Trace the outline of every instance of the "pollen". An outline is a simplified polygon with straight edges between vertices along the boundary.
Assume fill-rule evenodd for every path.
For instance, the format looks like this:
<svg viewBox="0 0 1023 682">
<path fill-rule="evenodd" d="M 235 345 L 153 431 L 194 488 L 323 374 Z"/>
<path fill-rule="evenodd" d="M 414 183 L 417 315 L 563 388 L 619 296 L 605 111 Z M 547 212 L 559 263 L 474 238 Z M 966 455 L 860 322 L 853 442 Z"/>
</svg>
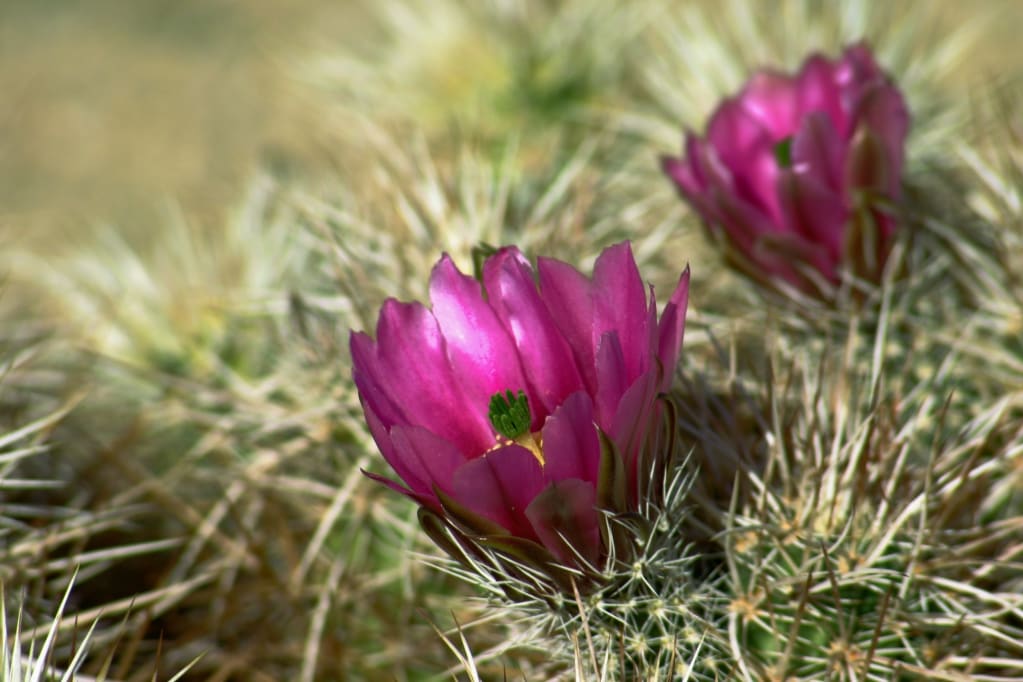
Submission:
<svg viewBox="0 0 1023 682">
<path fill-rule="evenodd" d="M 524 448 L 530 451 L 543 468 L 545 462 L 542 445 L 542 437 L 540 433 L 527 433 L 513 440 L 514 442 Z"/>
<path fill-rule="evenodd" d="M 542 436 L 538 433 L 527 433 L 512 439 L 499 435 L 498 436 L 495 443 L 483 454 L 488 454 L 506 446 L 513 445 L 518 445 L 529 451 L 537 460 L 542 468 L 545 464 L 542 445 Z"/>
</svg>

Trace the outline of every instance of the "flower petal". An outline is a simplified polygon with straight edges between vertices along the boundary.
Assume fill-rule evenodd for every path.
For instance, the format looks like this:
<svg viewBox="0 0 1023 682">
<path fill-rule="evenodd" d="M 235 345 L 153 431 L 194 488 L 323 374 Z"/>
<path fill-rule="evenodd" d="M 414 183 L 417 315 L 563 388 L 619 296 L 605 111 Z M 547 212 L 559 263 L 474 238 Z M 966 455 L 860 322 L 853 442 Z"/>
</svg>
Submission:
<svg viewBox="0 0 1023 682">
<path fill-rule="evenodd" d="M 596 373 L 594 365 L 593 319 L 592 283 L 581 273 L 570 265 L 559 260 L 541 257 L 537 261 L 541 292 L 553 319 L 571 348 L 589 393 L 596 393 Z"/>
<path fill-rule="evenodd" d="M 811 176 L 841 197 L 842 189 L 844 157 L 846 144 L 839 136 L 830 119 L 823 112 L 815 112 L 804 119 L 793 141 L 792 152 L 793 163 L 792 170 L 801 175 Z"/>
<path fill-rule="evenodd" d="M 545 461 L 544 472 L 546 480 L 553 481 L 574 478 L 590 482 L 596 485 L 600 461 L 600 446 L 594 419 L 593 405 L 589 395 L 582 391 L 571 395 L 547 420 L 542 430 L 542 438 Z"/>
<path fill-rule="evenodd" d="M 596 491 L 594 485 L 577 479 L 568 479 L 553 483 L 536 497 L 526 510 L 526 515 L 540 541 L 561 561 L 569 565 L 579 564 L 578 556 L 590 566 L 597 567 L 601 551 L 601 544 L 599 528 L 599 514 L 596 508 Z"/>
<path fill-rule="evenodd" d="M 621 396 L 608 433 L 619 449 L 623 458 L 630 481 L 635 481 L 635 459 L 652 426 L 651 417 L 658 387 L 658 367 L 652 369 L 637 379 Z"/>
<path fill-rule="evenodd" d="M 486 406 L 470 403 L 455 382 L 443 336 L 432 313 L 419 303 L 401 303 L 389 298 L 382 308 L 377 328 L 376 359 L 363 368 L 373 378 L 392 404 L 400 405 L 408 423 L 425 427 L 454 444 L 467 457 L 483 452 L 493 444 L 493 434 L 486 416 Z"/>
<path fill-rule="evenodd" d="M 537 538 L 525 516 L 525 510 L 535 497 L 546 485 L 541 465 L 530 451 L 518 445 L 511 444 L 492 451 L 483 456 L 465 463 L 454 474 L 452 481 L 452 497 L 472 511 L 502 526 L 515 535 L 530 538 Z"/>
<path fill-rule="evenodd" d="M 505 248 L 489 258 L 484 267 L 484 283 L 491 304 L 505 328 L 514 340 L 528 384 L 527 391 L 533 413 L 533 430 L 538 430 L 544 419 L 569 395 L 582 387 L 583 383 L 570 347 L 558 328 L 539 294 L 528 264 L 518 250 Z"/>
<path fill-rule="evenodd" d="M 840 90 L 836 81 L 838 67 L 834 63 L 820 55 L 814 55 L 806 60 L 797 77 L 796 94 L 798 115 L 796 123 L 814 114 L 820 114 L 833 125 L 835 129 L 844 133 L 848 130 L 849 113 L 844 109 Z"/>
<path fill-rule="evenodd" d="M 793 134 L 798 112 L 798 97 L 797 84 L 791 77 L 771 71 L 762 71 L 753 75 L 739 98 L 743 109 L 763 127 L 774 141 L 781 140 Z"/>
<path fill-rule="evenodd" d="M 353 379 L 358 389 L 361 401 L 365 409 L 371 409 L 384 428 L 384 434 L 391 425 L 407 422 L 407 418 L 400 405 L 395 403 L 378 375 L 377 345 L 367 333 L 354 331 L 350 336 L 350 351 L 353 367 Z"/>
<path fill-rule="evenodd" d="M 397 425 L 390 430 L 390 439 L 393 445 L 392 458 L 387 461 L 413 491 L 431 497 L 435 486 L 444 491 L 451 491 L 454 473 L 467 461 L 453 444 L 422 427 Z"/>
<path fill-rule="evenodd" d="M 857 43 L 846 48 L 836 66 L 836 80 L 844 94 L 852 104 L 861 99 L 863 87 L 868 87 L 877 80 L 885 78 L 884 73 L 874 59 L 868 47 L 863 43 Z M 851 129 L 846 131 L 850 135 Z"/>
<path fill-rule="evenodd" d="M 595 398 L 596 420 L 601 429 L 607 431 L 611 428 L 616 411 L 623 395 L 628 387 L 626 363 L 621 345 L 616 332 L 610 331 L 605 333 L 601 339 L 597 350 L 596 365 L 598 388 Z"/>
<path fill-rule="evenodd" d="M 841 195 L 835 193 L 821 182 L 818 177 L 808 173 L 797 173 L 789 171 L 783 173 L 779 179 L 779 191 L 788 221 L 795 231 L 811 243 L 823 246 L 833 265 L 831 269 L 841 261 L 843 237 L 849 215 Z"/>
<path fill-rule="evenodd" d="M 764 213 L 735 194 L 715 188 L 710 194 L 714 207 L 718 214 L 721 228 L 742 253 L 751 255 L 756 244 L 763 236 L 784 231 L 786 227 L 773 222 Z"/>
<path fill-rule="evenodd" d="M 686 157 L 680 161 L 668 158 L 662 160 L 662 167 L 675 182 L 676 187 L 682 197 L 689 202 L 705 221 L 713 227 L 721 220 L 712 200 L 714 189 L 731 193 L 735 191 L 735 186 L 730 172 L 722 163 L 714 151 L 700 141 L 688 136 L 686 144 Z"/>
<path fill-rule="evenodd" d="M 453 374 L 466 397 L 470 409 L 485 414 L 491 397 L 497 392 L 523 390 L 526 385 L 514 344 L 491 307 L 483 298 L 481 287 L 475 279 L 459 272 L 450 257 L 444 255 L 433 270 L 430 281 L 430 296 L 433 312 L 445 339 Z"/>
<path fill-rule="evenodd" d="M 400 469 L 391 462 L 397 461 L 400 465 L 400 461 L 390 436 L 390 428 L 383 423 L 365 396 L 360 393 L 360 399 L 368 426 L 373 437 L 385 460 L 389 462 L 401 478 L 409 485 L 413 485 L 413 482 L 406 478 L 405 474 L 410 472 L 404 467 Z M 420 485 L 419 492 L 427 492 L 430 488 Z"/>
<path fill-rule="evenodd" d="M 651 328 L 644 284 L 641 278 L 628 242 L 623 242 L 606 249 L 600 254 L 595 264 L 593 280 L 593 304 L 594 308 L 593 341 L 594 348 L 601 342 L 603 335 L 608 332 L 616 332 L 624 362 L 624 380 L 627 385 L 648 368 L 651 357 Z"/>
<path fill-rule="evenodd" d="M 664 173 L 674 180 L 680 191 L 689 198 L 697 196 L 705 190 L 708 182 L 705 174 L 699 166 L 699 158 L 703 155 L 700 149 L 704 143 L 691 133 L 686 132 L 684 148 L 684 157 L 680 159 L 667 156 L 661 157 L 661 167 Z"/>
<path fill-rule="evenodd" d="M 689 292 L 690 270 L 687 266 L 661 315 L 658 327 L 658 348 L 657 355 L 661 365 L 662 375 L 658 389 L 663 392 L 670 388 L 678 360 L 684 334 Z"/>
<path fill-rule="evenodd" d="M 742 100 L 727 100 L 714 115 L 708 127 L 707 138 L 712 149 L 708 150 L 704 160 L 715 154 L 732 174 L 733 191 L 745 201 L 754 205 L 776 220 L 780 219 L 780 211 L 774 191 L 775 180 L 778 168 L 774 155 L 774 144 L 792 132 L 776 137 L 747 109 Z M 707 171 L 707 161 L 703 160 L 703 168 Z"/>
</svg>

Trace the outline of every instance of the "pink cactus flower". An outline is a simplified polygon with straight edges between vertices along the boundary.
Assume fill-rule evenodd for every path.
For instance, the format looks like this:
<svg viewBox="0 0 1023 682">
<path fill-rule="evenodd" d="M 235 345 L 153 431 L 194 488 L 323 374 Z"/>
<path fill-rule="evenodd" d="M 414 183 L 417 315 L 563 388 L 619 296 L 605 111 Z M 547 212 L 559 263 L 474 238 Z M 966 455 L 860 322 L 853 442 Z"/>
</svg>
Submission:
<svg viewBox="0 0 1023 682">
<path fill-rule="evenodd" d="M 807 59 L 795 77 L 767 70 L 755 74 L 738 95 L 722 102 L 712 116 L 704 139 L 686 132 L 683 158 L 662 158 L 662 168 L 716 236 L 721 238 L 731 261 L 753 277 L 769 284 L 779 278 L 805 292 L 825 293 L 841 281 L 842 268 L 877 282 L 897 226 L 891 206 L 898 200 L 910 118 L 902 94 L 883 73 L 865 45 L 853 45 L 836 61 L 815 54 Z"/>
<path fill-rule="evenodd" d="M 598 258 L 591 279 L 559 260 L 540 258 L 535 272 L 517 248 L 503 248 L 485 261 L 481 282 L 460 272 L 446 254 L 433 269 L 429 290 L 431 306 L 387 300 L 381 309 L 375 339 L 358 331 L 350 339 L 354 378 L 372 436 L 401 482 L 379 479 L 418 502 L 465 536 L 502 539 L 544 563 L 597 567 L 606 555 L 598 511 L 635 512 L 650 464 L 649 437 L 661 413 L 657 395 L 668 389 L 680 353 L 688 294 L 687 269 L 658 320 L 652 288 L 649 297 L 627 242 L 606 249 Z"/>
</svg>

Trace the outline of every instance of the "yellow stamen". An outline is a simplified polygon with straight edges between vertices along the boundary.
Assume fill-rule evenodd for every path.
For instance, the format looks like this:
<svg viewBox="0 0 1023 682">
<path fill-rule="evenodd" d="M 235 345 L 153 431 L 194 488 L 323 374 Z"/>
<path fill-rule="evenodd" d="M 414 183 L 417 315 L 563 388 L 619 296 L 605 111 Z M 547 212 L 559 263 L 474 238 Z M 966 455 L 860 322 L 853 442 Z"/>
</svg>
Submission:
<svg viewBox="0 0 1023 682">
<path fill-rule="evenodd" d="M 529 450 L 534 456 L 542 467 L 545 465 L 545 461 L 542 449 L 542 438 L 540 434 L 525 433 L 515 439 L 515 443 Z"/>
<path fill-rule="evenodd" d="M 539 433 L 535 434 L 526 432 L 512 440 L 500 435 L 497 436 L 497 441 L 486 453 L 492 452 L 500 448 L 511 444 L 515 444 L 528 450 L 537 460 L 542 468 L 545 463 L 542 448 L 542 437 Z"/>
</svg>

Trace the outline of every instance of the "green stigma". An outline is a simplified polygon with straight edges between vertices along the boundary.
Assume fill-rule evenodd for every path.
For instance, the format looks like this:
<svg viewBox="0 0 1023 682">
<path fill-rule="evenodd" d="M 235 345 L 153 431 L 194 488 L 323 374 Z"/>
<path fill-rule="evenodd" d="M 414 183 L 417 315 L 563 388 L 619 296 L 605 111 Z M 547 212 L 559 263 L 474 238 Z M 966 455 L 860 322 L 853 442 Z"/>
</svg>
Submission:
<svg viewBox="0 0 1023 682">
<path fill-rule="evenodd" d="M 493 395 L 490 400 L 488 417 L 495 430 L 511 441 L 530 430 L 531 417 L 525 392 L 520 390 L 516 396 L 510 389 L 503 393 L 499 392 Z"/>
<path fill-rule="evenodd" d="M 789 136 L 779 141 L 774 147 L 774 157 L 779 166 L 783 168 L 789 168 L 792 164 L 792 151 L 793 137 Z"/>
</svg>

